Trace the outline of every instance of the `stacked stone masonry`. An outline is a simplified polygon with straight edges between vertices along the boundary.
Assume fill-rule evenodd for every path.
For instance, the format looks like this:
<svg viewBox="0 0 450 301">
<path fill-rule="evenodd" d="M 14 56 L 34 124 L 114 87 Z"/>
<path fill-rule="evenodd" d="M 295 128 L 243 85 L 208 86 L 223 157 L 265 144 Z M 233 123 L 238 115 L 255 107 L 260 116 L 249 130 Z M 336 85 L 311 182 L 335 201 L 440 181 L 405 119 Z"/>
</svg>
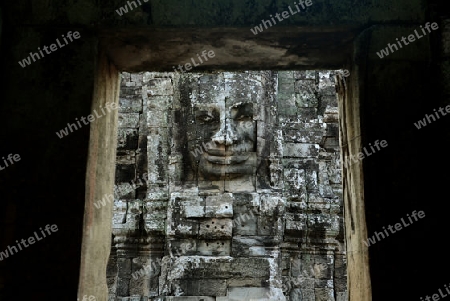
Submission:
<svg viewBox="0 0 450 301">
<path fill-rule="evenodd" d="M 258 300 L 347 301 L 346 263 L 343 227 L 343 212 L 337 102 L 334 71 L 247 71 L 243 72 L 187 73 L 122 73 L 121 84 L 112 249 L 107 272 L 110 300 L 120 301 L 165 300 L 205 301 Z"/>
</svg>

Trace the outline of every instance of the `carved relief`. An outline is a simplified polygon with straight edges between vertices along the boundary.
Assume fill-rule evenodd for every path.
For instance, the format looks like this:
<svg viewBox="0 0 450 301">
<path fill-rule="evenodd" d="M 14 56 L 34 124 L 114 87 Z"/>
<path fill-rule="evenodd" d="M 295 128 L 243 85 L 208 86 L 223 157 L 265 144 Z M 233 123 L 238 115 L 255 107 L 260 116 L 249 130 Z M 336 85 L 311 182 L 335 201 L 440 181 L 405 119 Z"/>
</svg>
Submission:
<svg viewBox="0 0 450 301">
<path fill-rule="evenodd" d="M 178 300 L 191 296 L 219 301 L 260 299 L 292 301 L 303 299 L 327 300 L 321 296 L 345 296 L 345 287 L 336 288 L 333 281 L 345 282 L 345 265 L 342 253 L 334 250 L 342 229 L 341 191 L 338 164 L 339 150 L 334 141 L 338 141 L 335 130 L 337 119 L 329 116 L 336 106 L 331 89 L 319 89 L 320 100 L 311 98 L 317 95 L 302 96 L 304 86 L 318 85 L 315 71 L 297 72 L 248 71 L 244 72 L 230 72 L 177 74 L 144 73 L 142 91 L 146 97 L 142 105 L 147 121 L 139 125 L 139 140 L 147 138 L 148 181 L 146 199 L 116 200 L 114 227 L 118 268 L 132 261 L 131 270 L 118 269 L 116 296 L 140 295 L 145 297 L 170 296 Z M 121 170 L 131 170 L 141 162 L 136 157 L 130 166 L 121 166 Z M 344 266 L 337 271 L 334 262 Z M 138 168 L 136 174 L 147 172 Z M 323 78 L 329 73 L 320 73 Z"/>
</svg>

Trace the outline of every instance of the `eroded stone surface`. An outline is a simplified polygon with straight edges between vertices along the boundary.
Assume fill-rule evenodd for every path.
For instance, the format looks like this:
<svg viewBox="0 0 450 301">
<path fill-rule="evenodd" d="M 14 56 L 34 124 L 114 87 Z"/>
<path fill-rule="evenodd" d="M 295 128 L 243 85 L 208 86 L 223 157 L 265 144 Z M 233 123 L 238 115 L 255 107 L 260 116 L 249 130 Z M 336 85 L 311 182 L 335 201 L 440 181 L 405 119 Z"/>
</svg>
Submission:
<svg viewBox="0 0 450 301">
<path fill-rule="evenodd" d="M 343 301 L 347 299 L 345 254 L 343 250 L 342 185 L 340 173 L 338 117 L 333 71 L 251 71 L 243 72 L 192 73 L 187 74 L 157 73 L 122 74 L 121 108 L 116 176 L 116 195 L 113 225 L 114 243 L 108 276 L 111 300 L 186 300 L 190 301 L 273 300 L 338 300 Z"/>
</svg>

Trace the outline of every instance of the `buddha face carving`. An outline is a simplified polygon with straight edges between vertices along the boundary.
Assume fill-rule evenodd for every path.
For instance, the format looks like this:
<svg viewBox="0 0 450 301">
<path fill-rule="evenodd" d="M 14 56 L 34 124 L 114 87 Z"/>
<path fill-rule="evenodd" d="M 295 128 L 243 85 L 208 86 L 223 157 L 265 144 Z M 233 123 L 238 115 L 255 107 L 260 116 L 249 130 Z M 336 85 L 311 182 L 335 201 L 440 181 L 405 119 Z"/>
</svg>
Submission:
<svg viewBox="0 0 450 301">
<path fill-rule="evenodd" d="M 198 166 L 199 176 L 204 179 L 215 180 L 227 178 L 236 178 L 245 175 L 250 175 L 254 173 L 254 168 L 256 164 L 256 125 L 253 119 L 254 113 L 254 104 L 247 101 L 234 101 L 230 98 L 226 98 L 215 102 L 203 103 L 194 104 L 194 116 L 196 128 L 196 137 L 193 141 L 199 141 L 201 145 L 197 145 L 197 151 L 200 146 L 203 152 L 202 154 L 196 153 L 198 156 L 193 160 L 198 162 Z M 192 149 L 192 145 L 188 148 Z"/>
</svg>

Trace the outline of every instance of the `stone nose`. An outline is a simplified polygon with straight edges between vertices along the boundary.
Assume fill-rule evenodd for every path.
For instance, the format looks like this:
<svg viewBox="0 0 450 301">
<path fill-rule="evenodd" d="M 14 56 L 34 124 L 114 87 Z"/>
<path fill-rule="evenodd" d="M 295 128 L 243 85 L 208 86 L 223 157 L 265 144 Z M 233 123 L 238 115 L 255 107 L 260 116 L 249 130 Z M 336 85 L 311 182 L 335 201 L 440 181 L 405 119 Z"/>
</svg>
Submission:
<svg viewBox="0 0 450 301">
<path fill-rule="evenodd" d="M 228 123 L 230 122 L 225 122 L 218 132 L 214 135 L 213 135 L 212 139 L 215 143 L 220 144 L 227 146 L 231 145 L 236 141 L 238 140 L 236 135 L 232 128 L 231 124 Z"/>
</svg>

